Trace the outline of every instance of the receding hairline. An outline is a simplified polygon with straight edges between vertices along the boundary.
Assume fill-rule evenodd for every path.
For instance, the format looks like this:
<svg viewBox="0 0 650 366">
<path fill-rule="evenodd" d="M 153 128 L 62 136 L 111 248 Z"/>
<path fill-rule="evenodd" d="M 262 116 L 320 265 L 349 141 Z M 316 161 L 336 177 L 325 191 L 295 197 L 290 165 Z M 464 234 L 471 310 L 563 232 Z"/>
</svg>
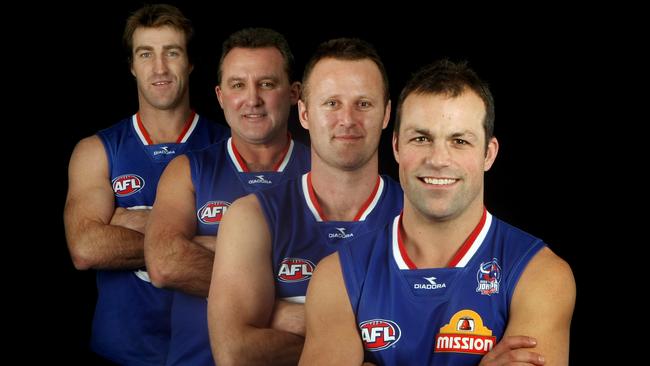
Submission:
<svg viewBox="0 0 650 366">
<path fill-rule="evenodd" d="M 314 64 L 309 73 L 306 79 L 303 80 L 301 100 L 307 104 L 308 90 L 308 86 L 316 70 L 324 63 L 328 61 L 331 61 L 343 63 L 359 63 L 367 62 L 371 64 L 376 72 L 376 75 L 382 86 L 381 99 L 383 101 L 386 90 L 385 91 L 386 86 L 384 82 L 382 73 L 380 68 L 375 61 L 370 58 L 361 58 L 353 59 L 343 58 L 332 56 L 327 56 L 320 59 Z"/>
<path fill-rule="evenodd" d="M 220 66 L 221 70 L 221 78 L 220 83 L 230 80 L 241 80 L 245 77 L 238 75 L 224 77 L 224 66 L 235 51 L 246 51 L 255 52 L 269 50 L 277 55 L 279 63 L 280 69 L 276 70 L 278 74 L 270 74 L 265 71 L 259 79 L 270 79 L 280 81 L 285 77 L 290 85 L 291 81 L 285 67 L 285 59 L 282 53 L 278 48 L 273 46 L 255 47 L 236 46 L 229 50 L 227 54 L 223 56 L 223 60 Z M 266 58 L 256 58 L 257 59 L 269 60 Z"/>
</svg>

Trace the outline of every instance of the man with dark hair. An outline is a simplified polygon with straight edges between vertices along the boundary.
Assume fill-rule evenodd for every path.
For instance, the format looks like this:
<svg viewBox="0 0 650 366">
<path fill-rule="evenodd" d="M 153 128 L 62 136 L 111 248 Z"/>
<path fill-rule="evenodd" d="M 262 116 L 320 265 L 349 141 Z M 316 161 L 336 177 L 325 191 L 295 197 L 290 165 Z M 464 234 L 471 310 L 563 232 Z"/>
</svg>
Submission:
<svg viewBox="0 0 650 366">
<path fill-rule="evenodd" d="M 492 216 L 483 205 L 484 172 L 490 169 L 498 152 L 498 140 L 493 136 L 494 114 L 493 99 L 488 88 L 466 64 L 441 61 L 428 66 L 413 76 L 400 95 L 393 139 L 394 156 L 399 164 L 400 181 L 405 195 L 403 213 L 394 217 L 384 229 L 345 245 L 320 263 L 309 288 L 307 299 L 307 337 L 301 364 L 359 365 L 366 361 L 379 365 L 497 365 L 508 363 L 540 365 L 566 365 L 568 361 L 569 328 L 575 299 L 575 284 L 571 269 L 540 240 Z"/>
<path fill-rule="evenodd" d="M 402 193 L 396 181 L 378 174 L 378 147 L 380 136 L 390 117 L 390 104 L 384 67 L 373 47 L 359 39 L 337 39 L 322 43 L 309 63 L 303 78 L 304 91 L 299 104 L 299 116 L 302 126 L 310 131 L 312 168 L 310 172 L 285 184 L 241 198 L 232 205 L 222 224 L 217 242 L 208 307 L 208 315 L 211 341 L 217 365 L 259 364 L 264 365 L 295 365 L 299 359 L 304 337 L 304 295 L 316 263 L 343 243 L 367 234 L 402 210 Z M 277 312 L 278 307 L 294 315 L 293 327 L 280 327 Z"/>
<path fill-rule="evenodd" d="M 129 17 L 124 33 L 124 43 L 128 47 L 130 70 L 136 80 L 139 104 L 137 113 L 108 128 L 80 141 L 74 149 L 69 166 L 69 186 L 64 215 L 67 243 L 76 269 L 97 269 L 98 298 L 93 324 L 91 346 L 95 352 L 119 364 L 140 365 L 162 365 L 165 361 L 169 344 L 171 292 L 153 287 L 145 267 L 143 233 L 155 197 L 157 184 L 164 167 L 175 157 L 190 149 L 203 148 L 227 136 L 227 129 L 198 116 L 190 107 L 188 82 L 193 67 L 188 56 L 188 44 L 193 33 L 190 22 L 175 6 L 161 5 L 146 5 Z"/>
<path fill-rule="evenodd" d="M 191 152 L 172 161 L 161 178 L 156 201 L 146 230 L 145 245 L 146 259 L 154 285 L 175 290 L 172 308 L 172 337 L 166 365 L 213 365 L 208 334 L 206 300 L 210 284 L 215 240 L 223 216 L 235 200 L 250 193 L 280 184 L 309 170 L 310 163 L 309 150 L 306 146 L 292 139 L 287 130 L 290 108 L 295 105 L 300 93 L 300 83 L 292 79 L 293 58 L 286 39 L 274 30 L 262 28 L 248 28 L 234 33 L 224 43 L 219 69 L 219 82 L 216 88 L 216 94 L 232 133 L 232 137 L 199 151 Z"/>
</svg>

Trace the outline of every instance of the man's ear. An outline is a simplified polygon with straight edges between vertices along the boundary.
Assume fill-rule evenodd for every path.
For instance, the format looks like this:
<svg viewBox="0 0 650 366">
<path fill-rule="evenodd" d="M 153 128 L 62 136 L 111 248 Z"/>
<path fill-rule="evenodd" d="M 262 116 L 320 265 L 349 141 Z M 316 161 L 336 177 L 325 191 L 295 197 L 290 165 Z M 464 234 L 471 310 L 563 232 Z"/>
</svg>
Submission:
<svg viewBox="0 0 650 366">
<path fill-rule="evenodd" d="M 399 165 L 399 148 L 398 143 L 399 137 L 397 133 L 395 132 L 393 132 L 392 142 L 393 154 L 396 161 Z"/>
<path fill-rule="evenodd" d="M 390 99 L 389 99 L 385 108 L 385 113 L 382 128 L 382 130 L 386 128 L 389 122 L 391 111 L 391 103 Z"/>
<path fill-rule="evenodd" d="M 223 97 L 222 93 L 223 93 L 219 85 L 218 84 L 215 88 L 215 92 L 219 103 L 222 109 L 223 109 Z"/>
<path fill-rule="evenodd" d="M 304 129 L 309 130 L 308 115 L 307 107 L 305 103 L 304 103 L 302 99 L 298 99 L 298 113 L 299 119 L 301 124 Z"/>
<path fill-rule="evenodd" d="M 499 144 L 497 139 L 496 137 L 492 137 L 488 143 L 487 145 L 486 154 L 484 162 L 484 171 L 488 171 L 490 169 L 494 162 L 497 156 L 499 148 Z"/>
<path fill-rule="evenodd" d="M 297 102 L 299 100 L 302 88 L 302 84 L 300 82 L 296 81 L 297 82 L 293 82 L 290 86 L 290 93 L 291 105 L 295 105 Z"/>
</svg>

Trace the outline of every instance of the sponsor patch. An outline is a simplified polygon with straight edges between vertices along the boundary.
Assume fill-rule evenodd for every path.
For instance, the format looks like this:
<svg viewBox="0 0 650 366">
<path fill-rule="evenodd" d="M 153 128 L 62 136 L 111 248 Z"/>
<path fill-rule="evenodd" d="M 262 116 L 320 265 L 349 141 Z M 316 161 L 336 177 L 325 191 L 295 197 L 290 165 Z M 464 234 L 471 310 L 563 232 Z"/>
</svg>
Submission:
<svg viewBox="0 0 650 366">
<path fill-rule="evenodd" d="M 492 336 L 492 331 L 484 325 L 481 316 L 473 310 L 464 309 L 455 313 L 448 324 L 440 328 L 440 332 L 436 335 L 435 339 L 434 352 L 447 352 L 477 354 L 482 355 L 490 351 L 496 343 L 496 337 Z"/>
</svg>

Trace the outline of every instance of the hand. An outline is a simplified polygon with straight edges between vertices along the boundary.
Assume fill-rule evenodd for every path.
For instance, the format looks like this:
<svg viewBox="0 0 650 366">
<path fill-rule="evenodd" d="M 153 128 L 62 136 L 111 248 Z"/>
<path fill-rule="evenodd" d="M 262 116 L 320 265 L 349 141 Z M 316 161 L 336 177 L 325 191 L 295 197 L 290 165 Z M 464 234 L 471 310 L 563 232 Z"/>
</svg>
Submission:
<svg viewBox="0 0 650 366">
<path fill-rule="evenodd" d="M 479 366 L 488 366 L 509 365 L 513 364 L 522 365 L 544 365 L 545 361 L 542 355 L 528 350 L 525 348 L 534 348 L 538 342 L 534 338 L 525 336 L 509 336 L 504 338 L 482 358 Z"/>
<path fill-rule="evenodd" d="M 110 225 L 119 226 L 136 231 L 142 234 L 144 234 L 146 224 L 151 210 L 151 206 L 136 206 L 127 208 L 117 207 L 115 210 L 110 222 Z"/>
<path fill-rule="evenodd" d="M 288 301 L 276 299 L 271 322 L 271 328 L 274 329 L 288 332 L 304 337 L 305 335 L 305 315 L 304 304 L 294 303 Z"/>
</svg>

